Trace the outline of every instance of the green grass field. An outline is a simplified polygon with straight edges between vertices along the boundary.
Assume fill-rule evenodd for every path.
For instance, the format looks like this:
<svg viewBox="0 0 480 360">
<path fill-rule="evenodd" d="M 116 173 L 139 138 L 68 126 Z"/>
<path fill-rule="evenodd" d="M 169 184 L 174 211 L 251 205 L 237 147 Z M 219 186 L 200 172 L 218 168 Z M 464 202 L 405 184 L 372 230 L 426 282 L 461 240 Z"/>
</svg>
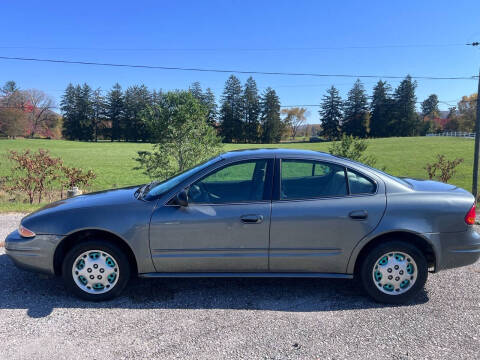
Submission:
<svg viewBox="0 0 480 360">
<path fill-rule="evenodd" d="M 0 140 L 0 177 L 8 174 L 10 164 L 5 156 L 8 150 L 23 150 L 29 148 L 33 150 L 41 148 L 49 150 L 53 156 L 61 157 L 67 165 L 92 170 L 98 175 L 90 190 L 98 190 L 144 183 L 150 180 L 141 171 L 132 169 L 136 166 L 135 158 L 137 150 L 151 150 L 152 144 L 130 143 L 112 143 L 108 142 L 90 143 L 55 140 L 34 140 L 20 139 L 18 140 Z M 378 159 L 377 164 L 379 168 L 386 166 L 386 171 L 394 175 L 421 178 L 426 178 L 425 164 L 434 160 L 436 154 L 445 154 L 448 159 L 463 158 L 464 162 L 458 166 L 456 175 L 451 179 L 451 183 L 471 191 L 471 184 L 473 157 L 474 141 L 470 139 L 442 137 L 412 137 L 410 138 L 389 138 L 368 140 L 368 148 L 367 153 L 375 155 Z M 274 147 L 308 149 L 318 151 L 328 151 L 330 144 L 326 143 L 288 143 L 284 144 L 263 145 L 253 144 L 244 145 L 230 144 L 225 145 L 225 151 L 248 148 L 265 147 Z M 0 211 L 28 211 L 39 207 L 26 204 L 0 202 Z"/>
</svg>

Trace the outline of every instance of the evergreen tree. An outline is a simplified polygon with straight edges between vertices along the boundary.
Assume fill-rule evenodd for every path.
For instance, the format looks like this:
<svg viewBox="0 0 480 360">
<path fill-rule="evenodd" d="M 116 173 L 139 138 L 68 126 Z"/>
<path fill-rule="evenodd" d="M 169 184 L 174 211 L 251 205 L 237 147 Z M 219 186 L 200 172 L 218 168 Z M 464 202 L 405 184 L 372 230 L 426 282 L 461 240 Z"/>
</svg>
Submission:
<svg viewBox="0 0 480 360">
<path fill-rule="evenodd" d="M 422 111 L 422 115 L 430 120 L 431 120 L 439 116 L 440 111 L 438 106 L 439 104 L 438 96 L 435 94 L 431 94 L 427 99 L 422 102 L 421 107 Z"/>
<path fill-rule="evenodd" d="M 97 88 L 92 94 L 92 100 L 91 98 L 92 106 L 92 114 L 93 136 L 95 141 L 99 141 L 98 140 L 99 135 L 103 135 L 103 131 L 105 128 L 106 114 L 106 108 L 107 104 L 104 96 L 102 96 L 101 89 Z"/>
<path fill-rule="evenodd" d="M 214 94 L 210 88 L 207 88 L 204 94 L 204 102 L 207 108 L 207 123 L 212 126 L 216 128 L 217 112 L 217 106 Z"/>
<path fill-rule="evenodd" d="M 78 117 L 79 125 L 79 140 L 86 141 L 90 141 L 94 139 L 94 123 L 93 119 L 94 115 L 93 102 L 93 93 L 92 89 L 88 84 L 84 83 L 84 84 L 79 91 L 79 94 L 77 100 Z"/>
<path fill-rule="evenodd" d="M 190 86 L 189 91 L 207 111 L 207 123 L 215 128 L 216 123 L 217 111 L 217 106 L 214 95 L 211 89 L 208 87 L 204 93 L 199 82 L 197 81 Z"/>
<path fill-rule="evenodd" d="M 399 84 L 394 93 L 394 108 L 392 124 L 392 131 L 395 136 L 411 136 L 415 135 L 416 130 L 418 123 L 418 118 L 415 105 L 416 103 L 416 99 L 415 90 L 417 85 L 416 81 L 411 80 L 413 79 L 409 75 Z"/>
<path fill-rule="evenodd" d="M 342 124 L 342 129 L 345 134 L 363 138 L 367 137 L 369 129 L 369 123 L 368 100 L 363 85 L 359 79 L 355 83 L 353 87 L 349 92 L 346 100 L 344 104 L 344 116 Z"/>
<path fill-rule="evenodd" d="M 111 141 L 120 140 L 123 138 L 123 132 L 122 130 L 123 126 L 124 106 L 124 102 L 122 89 L 120 85 L 116 83 L 109 92 L 107 96 L 106 115 L 111 124 Z"/>
<path fill-rule="evenodd" d="M 66 139 L 73 140 L 78 139 L 78 122 L 77 115 L 78 117 L 78 112 L 76 108 L 76 101 L 77 101 L 79 86 L 75 87 L 70 83 L 67 87 L 61 101 L 60 107 L 63 114 L 63 127 L 62 131 L 63 135 Z"/>
<path fill-rule="evenodd" d="M 244 140 L 243 131 L 243 97 L 241 84 L 239 79 L 235 76 L 231 75 L 226 82 L 222 98 L 222 102 L 220 112 L 221 134 L 225 142 L 238 142 Z"/>
<path fill-rule="evenodd" d="M 203 104 L 204 102 L 204 94 L 202 90 L 200 82 L 197 81 L 193 83 L 192 84 L 189 89 L 189 92 L 198 100 L 200 104 Z"/>
<path fill-rule="evenodd" d="M 260 138 L 259 133 L 260 124 L 259 120 L 260 110 L 260 98 L 258 94 L 257 86 L 255 80 L 250 76 L 245 83 L 243 96 L 244 100 L 245 121 L 244 126 L 245 142 L 255 143 L 259 142 Z"/>
<path fill-rule="evenodd" d="M 278 97 L 276 93 L 272 88 L 268 87 L 265 91 L 262 97 L 261 102 L 261 114 L 262 136 L 262 143 L 277 143 L 281 140 L 283 132 L 283 126 L 280 115 L 280 102 Z"/>
<path fill-rule="evenodd" d="M 11 97 L 14 93 L 19 91 L 19 89 L 16 84 L 15 81 L 7 81 L 4 85 L 0 90 L 0 93 L 6 98 L 7 98 Z"/>
<path fill-rule="evenodd" d="M 391 136 L 389 130 L 389 122 L 390 124 L 394 104 L 391 95 L 391 87 L 387 82 L 379 80 L 373 90 L 373 94 L 370 109 L 371 113 L 370 124 L 370 136 L 375 137 L 386 137 Z"/>
<path fill-rule="evenodd" d="M 135 85 L 128 88 L 125 92 L 124 98 L 125 132 L 125 137 L 127 141 L 147 141 L 150 139 L 150 135 L 148 131 L 143 117 L 143 113 L 147 108 L 151 106 L 152 102 L 150 93 L 145 85 Z"/>
<path fill-rule="evenodd" d="M 322 124 L 322 129 L 320 134 L 330 140 L 335 140 L 339 138 L 340 134 L 340 122 L 342 118 L 342 100 L 337 89 L 333 86 L 327 90 L 327 95 L 324 95 L 322 100 L 321 107 L 319 112 Z"/>
</svg>

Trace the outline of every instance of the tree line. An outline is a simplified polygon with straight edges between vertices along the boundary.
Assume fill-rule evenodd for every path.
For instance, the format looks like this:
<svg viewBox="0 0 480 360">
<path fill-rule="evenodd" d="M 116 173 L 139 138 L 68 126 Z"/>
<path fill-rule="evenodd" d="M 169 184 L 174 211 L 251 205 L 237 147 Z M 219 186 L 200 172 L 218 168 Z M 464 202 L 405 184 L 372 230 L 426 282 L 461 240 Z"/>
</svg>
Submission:
<svg viewBox="0 0 480 360">
<path fill-rule="evenodd" d="M 370 102 L 361 80 L 357 80 L 347 95 L 346 99 L 342 100 L 337 89 L 333 85 L 323 97 L 319 113 L 322 124 L 321 135 L 330 140 L 336 140 L 343 134 L 350 135 L 361 138 L 372 137 L 399 137 L 424 135 L 429 132 L 450 131 L 473 131 L 475 122 L 476 94 L 465 96 L 458 102 L 458 107 L 450 107 L 447 119 L 440 119 L 439 101 L 437 94 L 432 94 L 420 104 L 421 112 L 416 111 L 417 98 L 415 92 L 417 84 L 410 76 L 406 76 L 394 91 L 387 82 L 380 80 L 375 84 Z"/>
<path fill-rule="evenodd" d="M 22 136 L 60 137 L 59 127 L 63 137 L 70 140 L 95 141 L 99 139 L 115 141 L 134 141 L 151 142 L 155 140 L 147 125 L 148 113 L 155 109 L 168 107 L 167 95 L 171 93 L 160 90 L 150 90 L 144 85 L 134 85 L 124 89 L 117 83 L 107 93 L 100 89 L 94 89 L 87 84 L 79 85 L 69 84 L 62 97 L 60 108 L 63 118 L 52 112 L 55 104 L 49 96 L 38 90 L 21 90 L 10 80 L 0 91 L 0 135 L 13 137 Z M 343 134 L 362 138 L 371 137 L 410 136 L 423 135 L 428 132 L 449 131 L 473 131 L 475 119 L 476 95 L 464 96 L 457 107 L 450 107 L 447 119 L 440 119 L 439 102 L 437 95 L 432 94 L 420 104 L 421 112 L 417 111 L 416 83 L 409 75 L 394 89 L 386 82 L 381 80 L 374 86 L 372 96 L 368 96 L 361 81 L 357 80 L 344 100 L 334 86 L 327 90 L 320 103 L 320 129 L 317 134 L 329 140 L 338 139 Z M 217 104 L 213 91 L 209 88 L 204 91 L 197 81 L 187 90 L 202 107 L 204 119 L 226 143 L 275 143 L 288 136 L 295 138 L 302 131 L 306 134 L 306 118 L 307 112 L 305 108 L 282 108 L 277 93 L 270 87 L 260 93 L 254 79 L 250 76 L 244 84 L 233 74 L 226 81 L 223 92 Z"/>
<path fill-rule="evenodd" d="M 319 113 L 321 125 L 318 135 L 330 140 L 337 140 L 344 134 L 362 138 L 372 137 L 413 136 L 424 135 L 429 132 L 450 131 L 473 131 L 475 119 L 476 94 L 463 97 L 456 107 L 450 107 L 448 118 L 440 122 L 439 98 L 434 93 L 420 104 L 421 112 L 417 112 L 416 81 L 407 75 L 394 90 L 386 81 L 379 80 L 373 88 L 372 97 L 368 96 L 363 84 L 360 80 L 356 81 L 344 100 L 340 96 L 338 90 L 333 86 L 327 90 L 321 101 Z M 255 80 L 250 76 L 243 85 L 236 76 L 231 75 L 226 81 L 218 106 L 214 94 L 209 87 L 204 92 L 198 82 L 193 83 L 188 90 L 206 111 L 206 120 L 226 143 L 276 143 L 290 134 L 293 139 L 306 124 L 306 108 L 281 108 L 280 100 L 275 90 L 269 87 L 260 94 Z M 99 136 L 116 141 L 153 141 L 145 125 L 145 114 L 147 110 L 156 106 L 163 107 L 165 93 L 161 91 L 150 91 L 143 85 L 129 87 L 124 92 L 118 83 L 103 97 L 100 90 L 92 90 L 87 84 L 74 86 L 69 84 L 62 101 L 62 109 L 64 116 L 64 136 L 69 139 L 88 140 L 96 140 Z"/>
<path fill-rule="evenodd" d="M 78 85 L 69 84 L 60 102 L 63 115 L 63 133 L 64 137 L 71 140 L 94 141 L 100 138 L 115 141 L 141 141 L 146 142 L 153 141 L 152 133 L 148 130 L 147 117 L 148 112 L 155 108 L 164 108 L 168 104 L 167 98 L 170 93 L 156 90 L 151 91 L 144 85 L 136 85 L 128 87 L 125 92 L 117 82 L 104 96 L 100 89 L 93 90 L 88 84 Z M 208 124 L 216 129 L 225 142 L 233 142 L 268 143 L 279 142 L 285 130 L 285 126 L 281 119 L 279 97 L 272 88 L 268 88 L 260 96 L 255 81 L 251 76 L 243 86 L 238 78 L 232 75 L 228 78 L 218 107 L 212 90 L 208 87 L 204 92 L 198 82 L 193 83 L 188 91 L 195 98 L 205 111 L 205 119 Z"/>
</svg>

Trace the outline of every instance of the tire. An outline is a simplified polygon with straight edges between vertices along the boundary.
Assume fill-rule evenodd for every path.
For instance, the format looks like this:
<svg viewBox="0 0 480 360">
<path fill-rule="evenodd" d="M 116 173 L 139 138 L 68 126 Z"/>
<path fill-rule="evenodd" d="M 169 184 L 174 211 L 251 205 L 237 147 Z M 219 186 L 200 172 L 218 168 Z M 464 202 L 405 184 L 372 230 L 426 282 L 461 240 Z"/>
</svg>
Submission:
<svg viewBox="0 0 480 360">
<path fill-rule="evenodd" d="M 424 287 L 428 274 L 428 266 L 425 257 L 419 249 L 413 245 L 402 241 L 389 241 L 372 248 L 363 261 L 360 268 L 360 275 L 362 284 L 366 292 L 377 302 L 393 304 L 399 304 L 407 302 L 411 299 Z"/>
<path fill-rule="evenodd" d="M 117 297 L 125 288 L 130 278 L 130 265 L 126 256 L 117 246 L 105 241 L 92 239 L 74 246 L 67 254 L 62 265 L 62 275 L 67 290 L 82 299 L 90 301 L 104 301 Z"/>
</svg>

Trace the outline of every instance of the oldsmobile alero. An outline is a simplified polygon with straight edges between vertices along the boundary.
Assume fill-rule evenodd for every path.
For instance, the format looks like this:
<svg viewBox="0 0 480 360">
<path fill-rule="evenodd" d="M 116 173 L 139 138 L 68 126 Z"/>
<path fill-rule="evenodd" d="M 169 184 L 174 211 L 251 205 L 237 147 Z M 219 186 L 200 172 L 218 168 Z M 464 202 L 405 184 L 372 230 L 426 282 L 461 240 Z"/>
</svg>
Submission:
<svg viewBox="0 0 480 360">
<path fill-rule="evenodd" d="M 401 304 L 424 287 L 428 273 L 471 264 L 480 257 L 480 236 L 474 231 L 475 213 L 474 197 L 463 189 L 439 182 L 397 178 L 356 162 L 319 152 L 281 149 L 258 149 L 230 152 L 219 156 L 165 181 L 83 195 L 53 203 L 25 217 L 18 229 L 6 238 L 6 252 L 18 267 L 63 277 L 68 290 L 86 300 L 105 300 L 119 295 L 132 275 L 143 277 L 303 277 L 353 278 L 362 283 L 367 293 L 377 301 Z"/>
</svg>

